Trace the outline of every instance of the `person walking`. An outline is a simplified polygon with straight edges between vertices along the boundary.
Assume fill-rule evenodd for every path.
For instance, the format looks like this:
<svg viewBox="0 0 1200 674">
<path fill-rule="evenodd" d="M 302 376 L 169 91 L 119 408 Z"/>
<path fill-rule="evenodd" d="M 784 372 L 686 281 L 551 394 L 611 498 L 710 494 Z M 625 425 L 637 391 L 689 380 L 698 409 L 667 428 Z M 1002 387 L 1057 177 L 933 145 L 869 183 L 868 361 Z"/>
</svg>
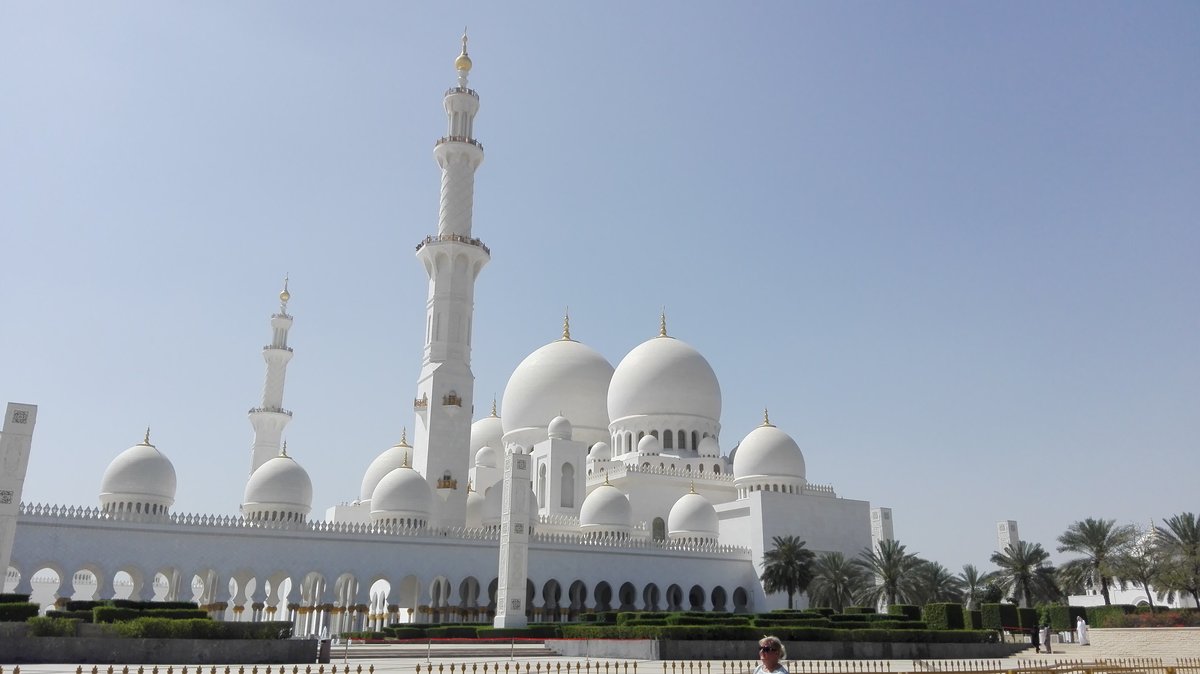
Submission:
<svg viewBox="0 0 1200 674">
<path fill-rule="evenodd" d="M 782 642 L 776 636 L 764 636 L 759 642 L 759 663 L 752 674 L 790 674 L 781 662 L 786 656 L 786 650 Z"/>
<path fill-rule="evenodd" d="M 1076 626 L 1076 635 L 1078 644 L 1084 646 L 1090 645 L 1088 637 L 1088 626 L 1086 621 L 1083 616 L 1078 616 Z"/>
<path fill-rule="evenodd" d="M 1049 622 L 1046 622 L 1041 629 L 1041 638 L 1047 654 L 1052 653 L 1051 642 L 1051 627 Z"/>
</svg>

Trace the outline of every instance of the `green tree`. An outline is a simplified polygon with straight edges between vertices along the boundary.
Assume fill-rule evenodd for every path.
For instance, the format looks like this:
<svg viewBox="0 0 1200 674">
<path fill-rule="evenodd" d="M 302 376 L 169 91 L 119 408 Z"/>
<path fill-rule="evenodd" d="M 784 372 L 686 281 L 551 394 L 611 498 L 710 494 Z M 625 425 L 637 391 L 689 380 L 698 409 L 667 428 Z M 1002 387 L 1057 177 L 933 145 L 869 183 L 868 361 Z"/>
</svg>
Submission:
<svg viewBox="0 0 1200 674">
<path fill-rule="evenodd" d="M 1185 512 L 1164 520 L 1165 527 L 1157 527 L 1158 541 L 1164 556 L 1164 564 L 1161 580 L 1166 589 L 1190 593 L 1196 605 L 1200 605 L 1200 523 L 1194 513 Z"/>
<path fill-rule="evenodd" d="M 1110 605 L 1109 581 L 1113 576 L 1112 563 L 1134 539 L 1137 530 L 1131 525 L 1115 526 L 1115 520 L 1108 520 L 1088 518 L 1071 524 L 1063 534 L 1058 537 L 1058 552 L 1077 552 L 1084 556 L 1069 561 L 1063 565 L 1063 574 L 1067 576 L 1088 574 L 1099 584 L 1106 605 Z"/>
<path fill-rule="evenodd" d="M 805 591 L 812 580 L 812 566 L 816 554 L 804 547 L 806 543 L 795 536 L 775 536 L 773 540 L 774 548 L 764 554 L 762 563 L 763 571 L 761 578 L 765 591 L 769 594 L 786 591 L 788 598 L 788 608 L 792 610 L 794 596 Z"/>
<path fill-rule="evenodd" d="M 877 604 L 882 598 L 888 606 L 908 599 L 913 593 L 914 571 L 920 561 L 915 553 L 907 553 L 905 546 L 894 540 L 884 540 L 879 542 L 875 549 L 864 549 L 856 562 L 875 579 L 875 584 L 866 587 L 857 599 L 864 603 Z"/>
<path fill-rule="evenodd" d="M 981 601 L 987 585 L 990 581 L 990 574 L 980 572 L 976 566 L 971 564 L 965 564 L 958 576 L 963 595 L 962 599 L 968 610 L 974 609 Z"/>
<path fill-rule="evenodd" d="M 1018 541 L 1014 544 L 1007 546 L 1003 552 L 994 552 L 990 560 L 999 567 L 995 576 L 996 584 L 1006 593 L 1011 591 L 1021 606 L 1032 607 L 1036 596 L 1053 598 L 1059 594 L 1054 579 L 1054 568 L 1049 562 L 1049 555 L 1040 544 Z"/>
<path fill-rule="evenodd" d="M 909 599 L 910 603 L 922 606 L 929 603 L 961 602 L 963 598 L 963 590 L 961 581 L 940 563 L 927 560 L 920 560 L 913 572 L 913 592 Z"/>
<path fill-rule="evenodd" d="M 817 557 L 812 568 L 813 575 L 808 591 L 812 605 L 829 607 L 840 613 L 855 600 L 869 581 L 867 575 L 861 566 L 848 559 L 840 552 L 826 552 Z"/>
<path fill-rule="evenodd" d="M 1163 596 L 1164 592 L 1160 589 L 1156 592 L 1152 586 L 1163 587 L 1161 582 L 1165 559 L 1155 533 L 1152 531 L 1138 537 L 1138 542 L 1119 554 L 1113 561 L 1114 575 L 1123 590 L 1127 584 L 1142 588 L 1146 593 L 1150 609 L 1154 610 L 1154 595 Z"/>
</svg>

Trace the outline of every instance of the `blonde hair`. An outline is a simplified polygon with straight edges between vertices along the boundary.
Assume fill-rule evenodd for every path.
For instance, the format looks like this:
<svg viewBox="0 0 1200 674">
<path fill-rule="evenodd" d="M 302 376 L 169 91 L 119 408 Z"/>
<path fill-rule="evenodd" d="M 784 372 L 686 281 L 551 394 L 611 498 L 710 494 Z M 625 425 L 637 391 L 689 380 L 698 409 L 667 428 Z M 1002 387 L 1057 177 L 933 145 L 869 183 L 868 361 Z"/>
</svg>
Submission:
<svg viewBox="0 0 1200 674">
<path fill-rule="evenodd" d="M 784 660 L 787 658 L 786 649 L 781 640 L 777 637 L 769 635 L 766 635 L 758 641 L 760 647 L 769 645 L 777 648 L 780 655 L 780 660 Z"/>
</svg>

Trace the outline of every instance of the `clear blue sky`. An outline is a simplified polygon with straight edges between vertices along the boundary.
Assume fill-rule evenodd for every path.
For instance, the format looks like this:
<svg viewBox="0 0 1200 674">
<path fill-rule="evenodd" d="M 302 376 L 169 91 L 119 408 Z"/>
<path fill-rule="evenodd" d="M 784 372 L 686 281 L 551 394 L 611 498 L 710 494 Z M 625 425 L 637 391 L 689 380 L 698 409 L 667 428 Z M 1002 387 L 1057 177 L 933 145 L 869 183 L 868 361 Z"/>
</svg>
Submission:
<svg viewBox="0 0 1200 674">
<path fill-rule="evenodd" d="M 1200 5 L 1194 2 L 328 3 L 305 2 L 77 3 L 0 1 L 0 286 L 4 294 L 0 398 L 40 405 L 25 501 L 95 505 L 102 470 L 148 426 L 180 475 L 176 511 L 236 513 L 244 487 L 251 436 L 245 412 L 260 401 L 269 320 L 284 272 L 292 277 L 295 358 L 288 371 L 289 449 L 314 478 L 314 514 L 356 496 L 364 468 L 409 425 L 420 357 L 426 280 L 412 249 L 436 224 L 439 175 L 430 150 L 446 127 L 440 103 L 466 23 L 482 105 L 475 128 L 488 156 L 477 176 L 475 231 L 494 253 L 478 284 L 475 335 L 478 416 L 523 356 L 559 335 L 563 306 L 571 308 L 573 335 L 616 362 L 655 331 L 664 304 L 671 332 L 706 354 L 724 387 L 723 451 L 759 423 L 762 408 L 805 449 L 810 480 L 895 510 L 896 534 L 910 549 L 956 569 L 966 561 L 989 567 L 996 520 L 1017 519 L 1024 538 L 1050 547 L 1069 522 L 1091 515 L 1141 524 L 1196 507 L 1200 462 Z"/>
</svg>

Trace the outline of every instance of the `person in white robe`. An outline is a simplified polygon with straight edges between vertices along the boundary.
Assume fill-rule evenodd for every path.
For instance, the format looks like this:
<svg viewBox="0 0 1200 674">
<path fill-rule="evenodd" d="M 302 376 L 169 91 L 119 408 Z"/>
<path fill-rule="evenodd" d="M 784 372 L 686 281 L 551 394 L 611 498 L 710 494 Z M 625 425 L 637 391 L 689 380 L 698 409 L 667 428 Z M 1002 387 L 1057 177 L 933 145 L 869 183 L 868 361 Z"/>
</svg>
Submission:
<svg viewBox="0 0 1200 674">
<path fill-rule="evenodd" d="M 1088 626 L 1086 620 L 1081 616 L 1077 617 L 1076 630 L 1076 640 L 1079 645 L 1090 645 L 1088 637 Z"/>
</svg>

